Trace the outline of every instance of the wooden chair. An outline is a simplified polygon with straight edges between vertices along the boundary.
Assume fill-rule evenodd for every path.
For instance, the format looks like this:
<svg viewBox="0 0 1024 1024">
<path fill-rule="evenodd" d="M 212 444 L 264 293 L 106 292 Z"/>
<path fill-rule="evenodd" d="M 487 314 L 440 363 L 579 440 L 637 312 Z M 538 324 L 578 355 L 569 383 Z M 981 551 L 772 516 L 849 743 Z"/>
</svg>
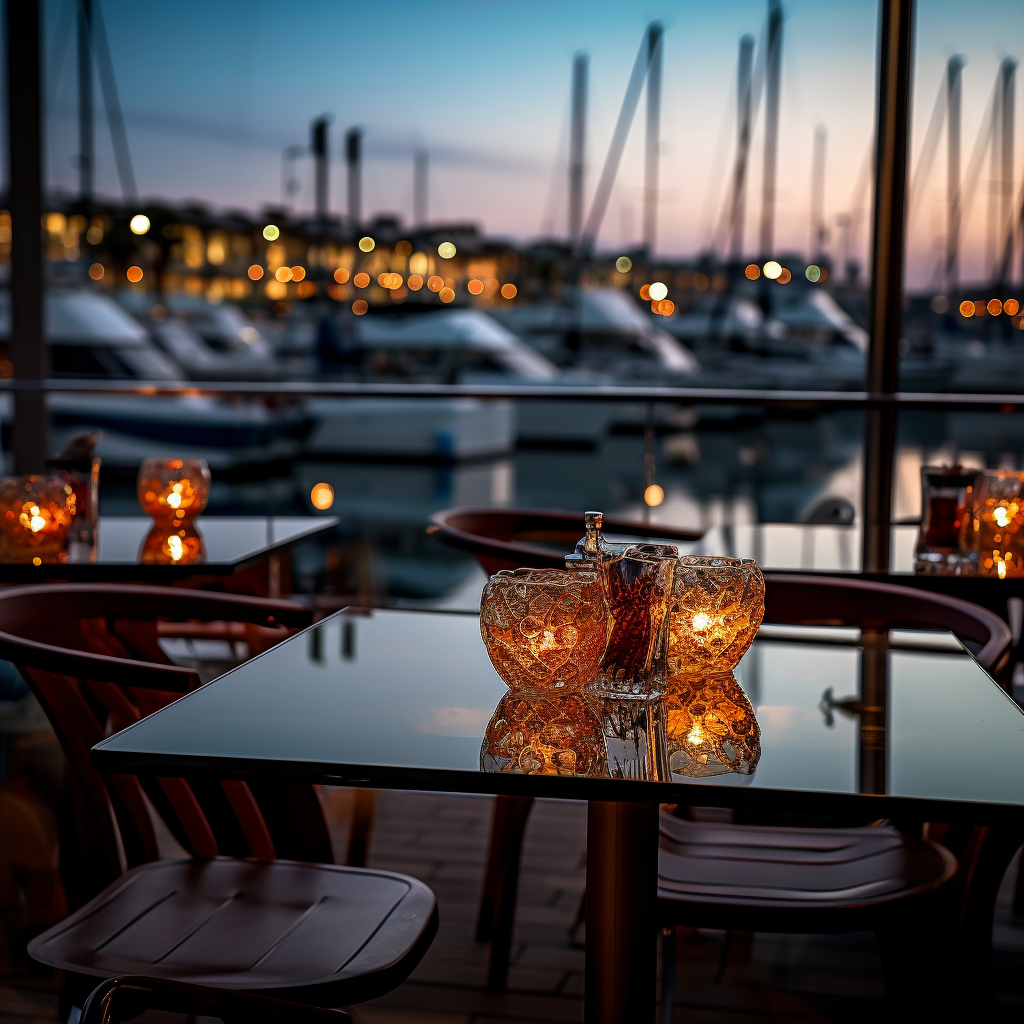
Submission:
<svg viewBox="0 0 1024 1024">
<path fill-rule="evenodd" d="M 584 534 L 583 516 L 579 513 L 556 510 L 521 508 L 461 507 L 434 513 L 426 530 L 447 545 L 472 553 L 488 573 L 521 567 L 564 568 L 566 555 Z M 700 539 L 702 532 L 604 517 L 603 526 L 606 533 L 641 539 L 662 538 L 687 542 Z"/>
<path fill-rule="evenodd" d="M 883 954 L 905 939 L 906 913 L 934 913 L 931 899 L 948 898 L 955 903 L 961 947 L 968 949 L 978 970 L 984 970 L 998 883 L 1021 838 L 991 829 L 948 829 L 935 833 L 942 846 L 889 829 L 791 829 L 681 821 L 662 814 L 660 912 L 665 926 L 681 923 L 739 931 L 754 930 L 811 932 L 857 930 L 865 924 L 876 931 Z M 844 625 L 882 633 L 890 628 L 945 629 L 958 634 L 971 648 L 982 667 L 991 672 L 1004 662 L 1012 639 L 1007 625 L 992 612 L 960 599 L 891 584 L 813 576 L 766 574 L 766 623 Z M 491 839 L 477 928 L 477 941 L 493 941 L 488 985 L 498 991 L 507 985 L 521 850 L 532 797 L 497 797 L 494 808 Z M 853 878 L 875 896 L 867 900 L 843 898 L 844 886 Z M 796 897 L 788 903 L 766 880 L 787 875 Z M 672 982 L 674 929 L 666 938 L 664 981 Z M 902 998 L 901 974 L 887 969 L 887 982 L 895 997 Z M 958 859 L 957 898 L 949 895 Z M 907 966 L 928 967 L 925 958 Z"/>
<path fill-rule="evenodd" d="M 421 959 L 437 929 L 436 903 L 428 887 L 405 875 L 336 866 L 314 787 L 293 786 L 267 792 L 237 781 L 210 782 L 100 774 L 89 763 L 91 746 L 200 685 L 197 671 L 168 663 L 158 639 L 196 631 L 198 620 L 220 624 L 245 623 L 263 632 L 251 634 L 255 643 L 282 639 L 312 619 L 309 610 L 284 602 L 165 588 L 56 585 L 0 591 L 0 655 L 17 665 L 47 713 L 67 758 L 71 810 L 62 866 L 75 912 L 29 944 L 33 958 L 65 972 L 64 1010 L 81 1005 L 100 979 L 137 975 L 160 982 L 202 985 L 228 994 L 246 992 L 319 1007 L 347 1005 L 383 994 L 402 982 Z M 151 807 L 190 856 L 183 860 L 160 860 Z"/>
</svg>

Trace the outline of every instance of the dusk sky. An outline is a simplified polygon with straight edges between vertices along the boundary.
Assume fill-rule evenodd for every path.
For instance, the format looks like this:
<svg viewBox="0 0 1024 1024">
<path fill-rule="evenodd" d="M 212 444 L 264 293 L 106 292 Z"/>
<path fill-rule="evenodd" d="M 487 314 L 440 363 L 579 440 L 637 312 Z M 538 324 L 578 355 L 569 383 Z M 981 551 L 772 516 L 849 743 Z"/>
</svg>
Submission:
<svg viewBox="0 0 1024 1024">
<path fill-rule="evenodd" d="M 331 208 L 345 211 L 341 137 L 351 124 L 365 128 L 364 213 L 393 212 L 408 221 L 412 211 L 412 152 L 421 145 L 430 156 L 429 210 L 432 221 L 474 220 L 490 233 L 525 238 L 565 231 L 570 63 L 577 49 L 590 54 L 587 199 L 592 195 L 645 26 L 655 18 L 665 25 L 658 251 L 688 255 L 708 247 L 721 220 L 725 180 L 735 152 L 736 48 L 744 31 L 759 39 L 766 10 L 762 0 L 731 0 L 713 5 L 665 0 L 621 3 L 557 0 L 435 0 L 431 3 L 265 2 L 179 0 L 175 5 L 96 0 L 102 4 L 140 195 L 254 209 L 282 201 L 282 148 L 307 142 L 310 120 L 323 112 L 333 116 Z M 825 205 L 832 252 L 839 252 L 838 217 L 858 207 L 857 182 L 870 150 L 874 104 L 877 9 L 872 0 L 788 0 L 785 9 L 776 241 L 779 251 L 808 251 L 812 139 L 817 123 L 828 129 Z M 1024 4 L 1003 0 L 966 5 L 949 0 L 921 0 L 918 10 L 913 146 L 916 160 L 948 56 L 964 53 L 964 167 L 984 116 L 1000 59 L 1024 49 Z M 50 0 L 47 6 L 48 172 L 51 186 L 74 191 L 75 118 L 74 0 Z M 598 242 L 602 248 L 625 246 L 640 239 L 643 169 L 643 99 Z M 910 240 L 912 280 L 927 284 L 943 228 L 944 160 L 926 181 Z M 747 216 L 747 245 L 754 252 L 760 207 L 763 99 L 754 138 Z M 965 272 L 983 260 L 987 176 L 967 222 Z M 99 191 L 119 194 L 105 114 L 99 104 L 97 131 Z M 297 210 L 312 204 L 310 167 L 301 163 Z M 869 217 L 862 212 L 855 248 L 866 247 Z"/>
</svg>

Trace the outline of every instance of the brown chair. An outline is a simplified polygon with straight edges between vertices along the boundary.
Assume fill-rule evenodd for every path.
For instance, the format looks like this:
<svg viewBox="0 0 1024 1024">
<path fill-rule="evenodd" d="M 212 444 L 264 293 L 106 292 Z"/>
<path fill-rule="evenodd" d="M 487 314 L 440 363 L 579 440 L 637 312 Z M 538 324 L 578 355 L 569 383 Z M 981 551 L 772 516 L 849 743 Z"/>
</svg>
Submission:
<svg viewBox="0 0 1024 1024">
<path fill-rule="evenodd" d="M 564 568 L 566 555 L 584 534 L 583 514 L 568 511 L 520 508 L 461 507 L 434 513 L 427 531 L 449 546 L 472 553 L 488 573 L 521 567 Z M 604 532 L 634 538 L 662 538 L 686 542 L 700 539 L 702 532 L 604 517 L 603 524 Z"/>
<path fill-rule="evenodd" d="M 979 970 L 984 969 L 998 884 L 1020 838 L 990 829 L 952 829 L 941 834 L 943 847 L 884 828 L 788 829 L 682 821 L 662 814 L 660 901 L 662 921 L 741 931 L 757 930 L 806 932 L 875 929 L 884 955 L 904 935 L 905 913 L 934 913 L 940 898 L 954 899 L 950 881 L 959 858 L 958 948 L 968 949 Z M 800 625 L 821 624 L 851 626 L 879 632 L 893 628 L 946 629 L 958 634 L 972 649 L 980 665 L 990 672 L 1003 663 L 1011 642 L 1010 630 L 996 614 L 960 599 L 891 584 L 813 576 L 766 574 L 766 623 Z M 491 840 L 477 929 L 477 941 L 493 941 L 488 985 L 501 991 L 507 984 L 521 849 L 532 797 L 498 797 L 495 802 Z M 664 981 L 671 983 L 673 932 L 667 936 Z M 887 983 L 895 997 L 902 997 L 900 974 L 887 969 Z M 851 899 L 845 887 L 852 880 L 872 897 Z M 780 896 L 779 877 L 787 878 L 794 898 L 788 901 Z M 921 957 L 914 963 L 923 971 L 928 961 Z"/>
<path fill-rule="evenodd" d="M 90 748 L 109 733 L 123 728 L 200 685 L 196 670 L 170 664 L 158 642 L 161 637 L 196 634 L 199 619 L 232 634 L 230 623 L 248 623 L 254 643 L 278 641 L 312 620 L 310 611 L 286 602 L 152 587 L 54 585 L 0 591 L 0 655 L 17 665 L 47 713 L 68 760 L 69 806 L 62 868 L 76 911 L 29 944 L 33 958 L 65 972 L 65 1008 L 82 1005 L 99 980 L 131 975 L 222 990 L 223 998 L 246 992 L 319 1007 L 345 1005 L 381 995 L 402 982 L 421 959 L 437 929 L 436 903 L 428 887 L 407 876 L 334 865 L 315 789 L 306 785 L 268 793 L 239 781 L 210 782 L 100 774 L 89 763 Z M 191 857 L 160 861 L 151 806 Z"/>
</svg>

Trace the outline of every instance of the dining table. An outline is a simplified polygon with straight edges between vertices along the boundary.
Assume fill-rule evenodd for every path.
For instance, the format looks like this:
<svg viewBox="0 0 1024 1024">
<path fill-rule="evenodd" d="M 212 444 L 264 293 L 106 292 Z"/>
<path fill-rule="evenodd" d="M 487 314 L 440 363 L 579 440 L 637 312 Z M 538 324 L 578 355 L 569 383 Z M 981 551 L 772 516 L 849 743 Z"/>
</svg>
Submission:
<svg viewBox="0 0 1024 1024">
<path fill-rule="evenodd" d="M 878 634 L 845 627 L 764 625 L 736 668 L 717 681 L 735 715 L 734 763 L 691 757 L 693 705 L 682 737 L 671 682 L 664 696 L 635 701 L 586 690 L 534 695 L 508 690 L 487 658 L 478 615 L 469 612 L 350 608 L 337 613 L 93 747 L 92 762 L 99 771 L 175 777 L 302 782 L 338 786 L 564 798 L 588 801 L 585 1020 L 613 1024 L 655 1019 L 659 806 L 668 803 L 758 811 L 991 824 L 1016 829 L 1024 827 L 1024 714 L 951 632 L 899 630 Z"/>
<path fill-rule="evenodd" d="M 167 584 L 201 576 L 226 577 L 266 559 L 276 557 L 300 543 L 338 524 L 339 518 L 331 516 L 206 516 L 195 519 L 190 525 L 200 545 L 194 554 L 186 552 L 176 560 L 168 552 L 161 556 L 143 552 L 148 537 L 159 536 L 161 528 L 146 516 L 101 515 L 93 535 L 88 542 L 72 539 L 67 548 L 65 562 L 0 561 L 0 583 L 28 583 L 49 581 Z M 176 528 L 173 524 L 163 528 L 172 533 Z"/>
</svg>

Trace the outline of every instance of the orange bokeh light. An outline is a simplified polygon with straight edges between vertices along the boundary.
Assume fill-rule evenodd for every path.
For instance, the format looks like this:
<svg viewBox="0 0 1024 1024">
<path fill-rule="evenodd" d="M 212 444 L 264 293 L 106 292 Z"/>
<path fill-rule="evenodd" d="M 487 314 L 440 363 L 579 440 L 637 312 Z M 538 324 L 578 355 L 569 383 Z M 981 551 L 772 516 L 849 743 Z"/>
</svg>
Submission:
<svg viewBox="0 0 1024 1024">
<path fill-rule="evenodd" d="M 301 266 L 295 266 L 291 268 L 292 280 L 298 282 L 303 281 L 306 276 L 306 270 Z"/>
<path fill-rule="evenodd" d="M 792 279 L 792 274 L 787 268 L 783 268 L 781 273 L 778 278 L 776 283 L 783 284 L 788 284 Z"/>
<path fill-rule="evenodd" d="M 474 278 L 469 281 L 467 285 L 467 290 L 474 296 L 482 293 L 484 289 L 483 281 Z"/>
<path fill-rule="evenodd" d="M 1002 312 L 1003 306 L 1002 302 L 997 297 L 989 300 L 986 307 L 989 314 L 994 316 L 998 315 Z"/>
<path fill-rule="evenodd" d="M 127 271 L 127 278 L 131 283 L 136 283 L 142 280 L 143 276 L 143 272 L 141 268 L 137 266 L 130 266 Z"/>
<path fill-rule="evenodd" d="M 421 289 L 423 285 L 423 278 L 419 275 L 411 275 L 408 280 L 408 288 L 413 291 L 417 291 Z"/>
<path fill-rule="evenodd" d="M 365 300 L 359 299 L 352 303 L 352 311 L 355 315 L 360 316 L 366 313 L 368 309 L 368 304 Z"/>
<path fill-rule="evenodd" d="M 453 301 L 455 297 L 455 293 L 453 289 L 449 287 L 442 287 L 439 293 L 439 297 L 443 303 L 449 303 Z"/>
<path fill-rule="evenodd" d="M 975 309 L 974 303 L 970 300 L 963 300 L 959 307 L 960 313 L 965 317 L 970 317 L 974 315 Z"/>
<path fill-rule="evenodd" d="M 644 284 L 640 289 L 639 294 L 641 298 L 645 301 L 651 301 L 650 291 L 650 287 L 648 284 Z"/>
<path fill-rule="evenodd" d="M 95 263 L 90 266 L 88 273 L 91 279 L 96 280 L 100 280 L 104 275 L 104 268 L 100 263 Z"/>
<path fill-rule="evenodd" d="M 428 289 L 433 292 L 438 292 L 445 286 L 442 278 L 436 275 L 428 278 L 427 285 Z"/>
<path fill-rule="evenodd" d="M 277 282 L 286 283 L 292 280 L 292 269 L 288 267 L 281 267 L 276 271 L 275 275 Z"/>
<path fill-rule="evenodd" d="M 747 279 L 751 280 L 755 280 L 759 278 L 761 272 L 759 266 L 755 264 L 751 264 L 746 267 L 744 272 Z"/>
<path fill-rule="evenodd" d="M 328 295 L 332 300 L 341 302 L 346 300 L 347 296 L 347 288 L 343 285 L 333 284 L 328 287 Z"/>
<path fill-rule="evenodd" d="M 314 281 L 303 281 L 298 285 L 297 292 L 299 298 L 311 298 L 317 293 L 317 287 Z"/>
<path fill-rule="evenodd" d="M 251 265 L 248 269 L 247 273 L 249 278 L 254 281 L 260 280 L 264 275 L 264 269 L 258 265 Z"/>
<path fill-rule="evenodd" d="M 358 288 L 364 288 L 368 286 L 370 282 L 370 278 L 368 274 L 364 272 L 360 272 L 355 275 L 353 279 L 354 285 Z"/>
<path fill-rule="evenodd" d="M 1003 310 L 1007 315 L 1012 316 L 1016 315 L 1020 308 L 1018 300 L 1011 298 L 1003 302 Z"/>
<path fill-rule="evenodd" d="M 511 283 L 507 283 L 501 287 L 501 295 L 507 299 L 511 299 L 515 297 L 517 293 L 517 287 Z"/>
<path fill-rule="evenodd" d="M 325 510 L 331 507 L 334 502 L 334 490 L 332 486 L 325 482 L 321 482 L 314 485 L 311 491 L 310 499 L 312 504 L 318 509 Z"/>
<path fill-rule="evenodd" d="M 981 316 L 985 315 L 987 308 L 984 300 L 978 300 L 974 302 L 975 310 L 975 316 Z"/>
<path fill-rule="evenodd" d="M 391 273 L 385 272 L 379 275 L 377 280 L 380 287 L 386 288 L 390 288 L 390 283 Z"/>
<path fill-rule="evenodd" d="M 348 270 L 344 268 L 337 268 L 334 273 L 334 280 L 339 284 L 345 284 L 348 282 L 350 275 Z"/>
</svg>

